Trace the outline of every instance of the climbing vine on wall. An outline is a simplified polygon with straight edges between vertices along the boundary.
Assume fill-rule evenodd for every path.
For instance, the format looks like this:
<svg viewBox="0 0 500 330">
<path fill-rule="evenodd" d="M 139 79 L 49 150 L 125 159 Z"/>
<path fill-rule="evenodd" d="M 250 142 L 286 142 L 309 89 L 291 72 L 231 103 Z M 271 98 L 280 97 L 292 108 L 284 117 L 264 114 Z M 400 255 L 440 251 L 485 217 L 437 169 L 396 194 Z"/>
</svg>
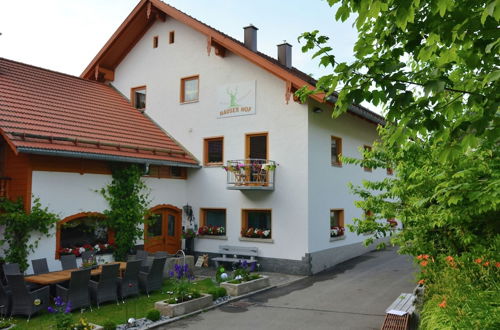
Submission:
<svg viewBox="0 0 500 330">
<path fill-rule="evenodd" d="M 9 246 L 5 250 L 5 261 L 13 263 L 18 263 L 22 272 L 28 268 L 28 255 L 38 247 L 38 242 L 42 236 L 49 236 L 49 231 L 58 220 L 58 216 L 50 212 L 46 208 L 42 208 L 39 198 L 35 198 L 30 212 L 26 212 L 22 198 L 14 202 L 4 198 L 0 198 L 0 225 L 3 226 L 3 236 L 0 240 L 0 245 L 6 244 Z M 34 234 L 39 233 L 38 239 Z"/>
<path fill-rule="evenodd" d="M 108 185 L 100 190 L 100 192 L 109 204 L 109 209 L 103 212 L 107 217 L 106 221 L 108 226 L 115 234 L 115 243 L 114 256 L 116 260 L 125 260 L 130 250 L 134 248 L 136 240 L 142 238 L 143 233 L 142 229 L 149 202 L 149 192 L 141 177 L 143 171 L 141 167 L 137 165 L 129 165 L 117 164 L 112 167 L 112 182 Z"/>
</svg>

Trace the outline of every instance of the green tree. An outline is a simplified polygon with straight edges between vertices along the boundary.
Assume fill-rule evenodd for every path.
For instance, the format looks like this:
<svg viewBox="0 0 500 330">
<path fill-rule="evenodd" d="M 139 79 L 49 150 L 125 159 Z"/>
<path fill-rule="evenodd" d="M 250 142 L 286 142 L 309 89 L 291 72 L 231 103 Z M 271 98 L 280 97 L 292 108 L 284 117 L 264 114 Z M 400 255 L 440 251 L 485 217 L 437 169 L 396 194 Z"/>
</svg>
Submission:
<svg viewBox="0 0 500 330">
<path fill-rule="evenodd" d="M 500 1 L 468 0 L 459 1 L 445 0 L 327 0 L 330 6 L 336 6 L 335 19 L 343 21 L 354 14 L 358 37 L 354 50 L 355 60 L 351 63 L 338 63 L 331 53 L 330 39 L 316 31 L 303 33 L 298 39 L 304 43 L 303 52 L 314 50 L 313 58 L 319 58 L 320 64 L 331 69 L 331 73 L 319 78 L 315 91 L 302 88 L 297 94 L 304 100 L 312 93 L 324 92 L 338 96 L 332 116 L 338 116 L 345 112 L 350 104 L 366 101 L 376 105 L 383 105 L 387 123 L 380 131 L 381 141 L 370 151 L 365 151 L 363 160 L 347 159 L 343 161 L 370 167 L 394 168 L 396 175 L 381 182 L 363 182 L 363 186 L 351 187 L 361 199 L 356 205 L 373 212 L 372 216 L 356 220 L 352 229 L 358 232 L 375 231 L 375 237 L 387 235 L 390 227 L 383 221 L 376 221 L 394 217 L 403 222 L 405 228 L 396 239 L 405 254 L 458 254 L 475 249 L 478 245 L 498 247 L 500 213 L 499 111 L 500 70 L 499 66 L 500 32 L 498 28 L 500 16 Z"/>
<path fill-rule="evenodd" d="M 100 191 L 109 205 L 109 210 L 103 211 L 107 218 L 107 226 L 114 232 L 115 236 L 114 256 L 116 260 L 126 260 L 127 255 L 135 245 L 136 240 L 142 238 L 143 231 L 142 229 L 149 202 L 149 194 L 146 190 L 146 186 L 141 179 L 142 169 L 136 165 L 131 165 L 115 164 L 112 169 L 112 182 Z"/>
</svg>

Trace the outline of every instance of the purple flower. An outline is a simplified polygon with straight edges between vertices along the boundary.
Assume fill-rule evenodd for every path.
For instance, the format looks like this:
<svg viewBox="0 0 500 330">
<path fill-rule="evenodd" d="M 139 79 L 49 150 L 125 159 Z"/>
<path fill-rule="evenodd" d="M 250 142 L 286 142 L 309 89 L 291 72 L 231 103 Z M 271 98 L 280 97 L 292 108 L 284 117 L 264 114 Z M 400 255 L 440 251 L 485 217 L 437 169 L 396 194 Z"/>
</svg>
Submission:
<svg viewBox="0 0 500 330">
<path fill-rule="evenodd" d="M 250 264 L 250 272 L 254 272 L 256 267 L 256 263 L 254 262 Z"/>
<path fill-rule="evenodd" d="M 184 272 L 188 272 L 189 268 L 188 264 L 185 264 L 184 267 Z"/>
<path fill-rule="evenodd" d="M 47 308 L 47 309 L 49 313 L 55 313 L 56 312 L 54 308 L 50 306 Z"/>
<path fill-rule="evenodd" d="M 248 263 L 245 259 L 242 263 L 242 267 L 245 268 L 248 266 Z"/>
<path fill-rule="evenodd" d="M 54 302 L 57 307 L 60 307 L 64 305 L 64 303 L 61 297 L 59 296 L 58 296 L 54 298 Z"/>
<path fill-rule="evenodd" d="M 172 277 L 170 278 L 174 277 L 174 271 L 170 271 L 169 273 L 169 277 Z"/>
<path fill-rule="evenodd" d="M 70 313 L 71 311 L 71 302 L 67 301 L 69 302 L 67 304 L 64 312 L 66 313 Z"/>
</svg>

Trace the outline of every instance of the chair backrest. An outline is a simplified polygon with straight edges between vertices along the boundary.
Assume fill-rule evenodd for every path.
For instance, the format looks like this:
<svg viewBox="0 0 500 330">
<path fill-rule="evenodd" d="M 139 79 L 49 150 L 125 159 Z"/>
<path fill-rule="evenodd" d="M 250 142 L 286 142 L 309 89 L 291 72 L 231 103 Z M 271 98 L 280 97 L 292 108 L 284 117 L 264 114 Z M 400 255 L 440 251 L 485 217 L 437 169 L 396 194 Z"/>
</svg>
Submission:
<svg viewBox="0 0 500 330">
<path fill-rule="evenodd" d="M 95 252 L 93 251 L 83 251 L 85 252 L 81 253 L 82 262 L 88 261 L 90 259 L 94 259 L 95 255 Z"/>
<path fill-rule="evenodd" d="M 13 297 L 20 298 L 18 299 L 23 299 L 30 296 L 30 293 L 26 285 L 24 280 L 24 276 L 21 274 L 10 274 L 6 275 L 8 285 L 11 291 Z"/>
<path fill-rule="evenodd" d="M 20 269 L 19 264 L 15 263 L 7 263 L 3 265 L 3 270 L 5 275 L 20 275 L 21 273 Z"/>
<path fill-rule="evenodd" d="M 46 258 L 43 258 L 39 259 L 35 259 L 30 262 L 32 262 L 33 270 L 35 275 L 49 273 L 49 270 L 47 260 Z"/>
<path fill-rule="evenodd" d="M 104 265 L 103 264 L 101 274 L 99 280 L 99 282 L 103 282 L 107 281 L 116 280 L 119 275 L 119 270 L 120 264 L 116 263 L 118 264 L 114 264 Z"/>
<path fill-rule="evenodd" d="M 126 265 L 126 269 L 123 278 L 124 281 L 136 281 L 138 277 L 139 272 L 140 272 L 142 260 L 135 260 L 133 261 L 128 261 Z"/>
<path fill-rule="evenodd" d="M 63 270 L 74 269 L 79 268 L 77 267 L 76 256 L 73 254 L 69 254 L 71 255 L 62 255 L 60 258 L 61 265 Z"/>
<path fill-rule="evenodd" d="M 9 300 L 9 296 L 5 287 L 0 282 L 0 306 L 3 305 L 5 307 L 0 307 L 0 313 L 2 313 L 2 312 L 3 308 L 5 311 L 7 310 L 6 307 L 8 304 Z M 4 316 L 5 313 L 1 315 Z"/>
<path fill-rule="evenodd" d="M 89 268 L 87 269 L 77 270 L 71 272 L 71 276 L 70 280 L 69 287 L 70 292 L 74 293 L 78 291 L 81 291 L 88 292 L 88 287 L 90 279 L 91 273 L 91 269 Z"/>
<path fill-rule="evenodd" d="M 136 255 L 136 260 L 146 260 L 149 255 L 150 254 L 146 251 L 142 250 L 137 250 Z"/>
<path fill-rule="evenodd" d="M 155 277 L 159 275 L 161 278 L 163 275 L 163 271 L 166 260 L 166 258 L 155 258 L 151 266 L 148 277 L 149 275 L 150 279 L 151 277 Z"/>
<path fill-rule="evenodd" d="M 158 251 L 154 253 L 154 258 L 159 258 L 168 257 L 168 253 L 165 251 Z"/>
</svg>

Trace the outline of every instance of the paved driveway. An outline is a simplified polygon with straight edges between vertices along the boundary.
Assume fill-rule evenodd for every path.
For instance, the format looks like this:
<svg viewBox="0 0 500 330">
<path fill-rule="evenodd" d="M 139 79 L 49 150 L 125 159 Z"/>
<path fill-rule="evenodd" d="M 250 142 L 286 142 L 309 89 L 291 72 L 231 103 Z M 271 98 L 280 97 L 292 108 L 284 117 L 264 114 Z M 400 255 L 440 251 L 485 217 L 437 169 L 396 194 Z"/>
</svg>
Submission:
<svg viewBox="0 0 500 330">
<path fill-rule="evenodd" d="M 231 303 L 201 314 L 169 324 L 158 329 L 215 329 L 219 330 L 272 329 L 380 329 L 385 315 L 385 310 L 401 292 L 411 292 L 415 286 L 413 266 L 409 257 L 398 255 L 394 247 L 383 251 L 374 251 L 341 264 L 332 270 L 308 277 L 288 286 L 274 289 Z"/>
</svg>

